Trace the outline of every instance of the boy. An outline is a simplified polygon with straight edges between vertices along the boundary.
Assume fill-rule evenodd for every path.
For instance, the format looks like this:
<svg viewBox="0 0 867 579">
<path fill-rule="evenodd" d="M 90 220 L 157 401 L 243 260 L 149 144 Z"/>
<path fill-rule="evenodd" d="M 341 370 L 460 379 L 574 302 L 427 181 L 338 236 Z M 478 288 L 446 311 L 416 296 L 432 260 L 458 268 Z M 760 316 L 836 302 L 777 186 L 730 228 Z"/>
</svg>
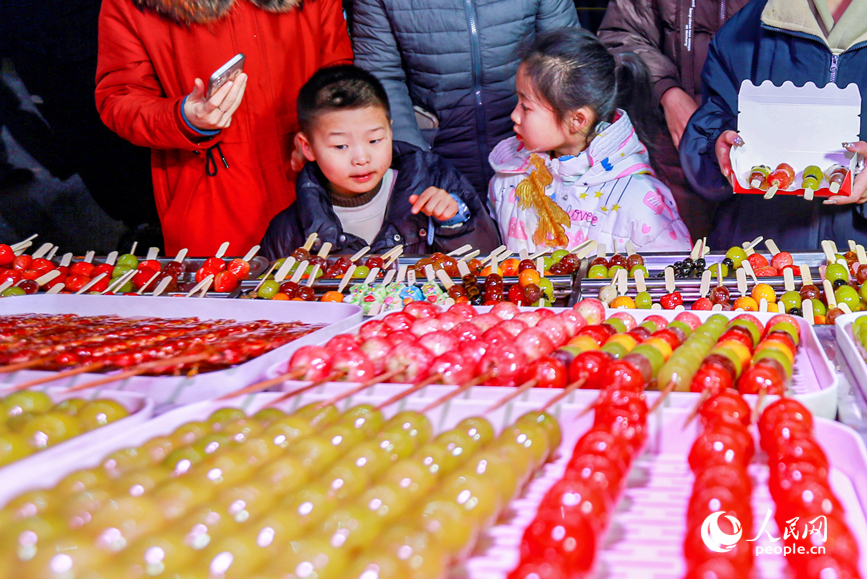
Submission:
<svg viewBox="0 0 867 579">
<path fill-rule="evenodd" d="M 331 242 L 333 253 L 353 253 L 370 244 L 372 253 L 380 253 L 402 243 L 406 254 L 427 254 L 435 251 L 448 252 L 468 243 L 485 254 L 499 245 L 498 231 L 486 208 L 466 178 L 438 156 L 405 143 L 393 141 L 389 105 L 383 86 L 369 73 L 350 64 L 320 69 L 300 90 L 297 103 L 300 132 L 296 141 L 308 162 L 296 181 L 297 201 L 272 220 L 261 244 L 264 255 L 273 259 L 291 254 L 313 231 L 318 234 L 317 243 Z"/>
</svg>

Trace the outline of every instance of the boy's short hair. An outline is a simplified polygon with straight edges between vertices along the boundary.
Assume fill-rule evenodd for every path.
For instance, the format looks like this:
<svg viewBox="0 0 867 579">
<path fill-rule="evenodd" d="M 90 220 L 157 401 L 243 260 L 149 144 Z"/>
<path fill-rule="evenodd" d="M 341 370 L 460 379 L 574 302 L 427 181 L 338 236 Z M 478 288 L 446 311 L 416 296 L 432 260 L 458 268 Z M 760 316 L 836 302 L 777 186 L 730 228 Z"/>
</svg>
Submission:
<svg viewBox="0 0 867 579">
<path fill-rule="evenodd" d="M 387 118 L 391 120 L 388 98 L 385 90 L 379 80 L 370 73 L 354 65 L 338 65 L 319 69 L 301 88 L 297 100 L 297 114 L 300 130 L 309 136 L 309 131 L 319 114 L 333 111 L 358 109 L 370 106 L 382 108 Z"/>
</svg>

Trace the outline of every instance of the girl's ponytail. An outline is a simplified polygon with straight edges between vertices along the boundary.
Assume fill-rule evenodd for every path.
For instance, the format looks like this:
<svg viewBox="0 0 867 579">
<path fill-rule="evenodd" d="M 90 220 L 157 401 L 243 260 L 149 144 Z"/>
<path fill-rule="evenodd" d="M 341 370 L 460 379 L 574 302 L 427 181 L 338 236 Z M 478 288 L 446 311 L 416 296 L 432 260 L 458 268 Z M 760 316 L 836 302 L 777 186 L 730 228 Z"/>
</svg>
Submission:
<svg viewBox="0 0 867 579">
<path fill-rule="evenodd" d="M 658 150 L 658 136 L 665 125 L 663 118 L 653 96 L 650 72 L 644 62 L 634 52 L 627 52 L 614 56 L 617 64 L 616 73 L 616 106 L 627 112 L 641 142 L 652 152 Z"/>
</svg>

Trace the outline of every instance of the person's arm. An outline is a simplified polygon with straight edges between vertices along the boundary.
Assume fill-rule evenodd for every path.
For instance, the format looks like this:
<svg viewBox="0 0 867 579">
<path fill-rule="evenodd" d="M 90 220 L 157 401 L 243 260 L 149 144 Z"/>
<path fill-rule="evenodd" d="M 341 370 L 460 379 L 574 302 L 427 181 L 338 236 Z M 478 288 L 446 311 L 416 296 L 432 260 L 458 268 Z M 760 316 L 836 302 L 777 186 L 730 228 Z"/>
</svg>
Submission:
<svg viewBox="0 0 867 579">
<path fill-rule="evenodd" d="M 382 83 L 388 95 L 391 112 L 395 140 L 407 142 L 428 151 L 430 147 L 421 134 L 413 109 L 399 47 L 391 26 L 384 0 L 356 0 L 354 11 L 354 25 L 352 41 L 356 65 L 374 74 Z"/>
<path fill-rule="evenodd" d="M 319 0 L 323 2 L 321 9 L 321 18 L 323 34 L 320 40 L 320 57 L 319 66 L 324 67 L 342 64 L 353 64 L 353 53 L 346 22 L 343 13 L 342 3 L 338 0 Z"/>
<path fill-rule="evenodd" d="M 536 17 L 536 33 L 541 33 L 552 29 L 564 27 L 580 27 L 580 24 L 573 0 L 541 0 Z"/>
<path fill-rule="evenodd" d="M 99 20 L 99 48 L 95 96 L 97 108 L 104 123 L 112 130 L 135 145 L 154 148 L 196 150 L 209 147 L 220 139 L 220 133 L 209 136 L 202 135 L 187 125 L 181 113 L 181 106 L 186 96 L 165 97 L 152 63 L 138 36 L 132 14 L 136 10 L 132 3 L 121 0 L 106 0 L 102 5 Z"/>
<path fill-rule="evenodd" d="M 670 89 L 680 87 L 680 73 L 675 63 L 663 53 L 662 47 L 664 28 L 664 24 L 656 6 L 656 0 L 610 0 L 598 32 L 599 39 L 609 50 L 616 54 L 627 52 L 635 52 L 647 66 L 651 74 L 651 81 L 656 101 L 660 104 L 664 94 Z"/>
<path fill-rule="evenodd" d="M 727 61 L 719 52 L 717 44 L 718 36 L 711 43 L 702 75 L 704 102 L 689 121 L 680 144 L 680 159 L 686 176 L 693 189 L 706 199 L 717 202 L 727 200 L 733 193 L 728 177 L 723 174 L 718 156 L 718 147 L 724 165 L 730 163 L 728 152 L 736 136 L 732 132 L 737 130 L 737 103 L 740 82 Z"/>
</svg>

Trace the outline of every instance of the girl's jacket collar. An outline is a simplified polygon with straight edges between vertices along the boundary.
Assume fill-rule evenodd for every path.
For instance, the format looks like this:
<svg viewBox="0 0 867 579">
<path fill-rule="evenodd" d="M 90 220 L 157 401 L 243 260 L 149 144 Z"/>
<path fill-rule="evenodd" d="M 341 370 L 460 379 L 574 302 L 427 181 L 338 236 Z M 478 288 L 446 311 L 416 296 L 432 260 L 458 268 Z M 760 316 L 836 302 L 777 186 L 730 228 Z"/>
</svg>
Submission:
<svg viewBox="0 0 867 579">
<path fill-rule="evenodd" d="M 598 133 L 586 150 L 576 156 L 568 156 L 552 159 L 547 153 L 539 152 L 552 174 L 558 175 L 564 184 L 573 183 L 582 186 L 597 186 L 630 175 L 643 173 L 652 174 L 646 148 L 639 140 L 626 112 L 619 109 L 613 123 L 602 123 L 597 128 Z M 501 142 L 490 155 L 490 163 L 496 172 L 504 174 L 519 174 L 528 172 L 531 168 L 529 160 L 532 153 L 526 150 L 521 142 L 514 137 Z"/>
<path fill-rule="evenodd" d="M 269 12 L 287 12 L 302 5 L 303 0 L 133 0 L 134 4 L 139 8 L 151 10 L 173 21 L 184 24 L 206 24 L 226 16 L 236 1 L 249 1 L 257 7 Z"/>
</svg>

